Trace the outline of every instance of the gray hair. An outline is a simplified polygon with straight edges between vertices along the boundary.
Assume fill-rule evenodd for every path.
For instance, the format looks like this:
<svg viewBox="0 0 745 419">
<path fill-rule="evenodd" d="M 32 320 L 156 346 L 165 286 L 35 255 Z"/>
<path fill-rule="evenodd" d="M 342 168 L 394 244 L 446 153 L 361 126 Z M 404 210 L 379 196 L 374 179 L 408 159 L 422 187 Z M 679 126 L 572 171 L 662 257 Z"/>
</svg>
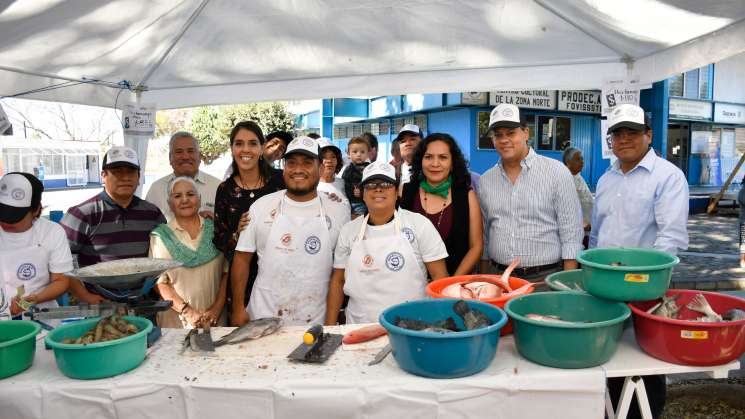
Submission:
<svg viewBox="0 0 745 419">
<path fill-rule="evenodd" d="M 577 148 L 573 147 L 569 147 L 564 150 L 562 158 L 563 159 L 563 163 L 566 165 L 568 161 L 572 159 L 577 153 L 582 154 L 581 150 Z"/>
<path fill-rule="evenodd" d="M 201 204 L 201 195 L 197 187 L 197 185 L 194 179 L 190 177 L 186 176 L 181 176 L 173 178 L 168 184 L 166 190 L 167 192 L 167 199 L 170 204 L 171 195 L 176 184 L 180 182 L 186 182 L 190 184 L 196 193 L 199 198 Z"/>
<path fill-rule="evenodd" d="M 183 137 L 191 138 L 193 142 L 195 150 L 199 155 L 200 150 L 198 141 L 191 132 L 183 131 L 178 131 L 171 136 L 169 142 L 169 157 L 173 155 L 173 146 L 176 139 Z"/>
</svg>

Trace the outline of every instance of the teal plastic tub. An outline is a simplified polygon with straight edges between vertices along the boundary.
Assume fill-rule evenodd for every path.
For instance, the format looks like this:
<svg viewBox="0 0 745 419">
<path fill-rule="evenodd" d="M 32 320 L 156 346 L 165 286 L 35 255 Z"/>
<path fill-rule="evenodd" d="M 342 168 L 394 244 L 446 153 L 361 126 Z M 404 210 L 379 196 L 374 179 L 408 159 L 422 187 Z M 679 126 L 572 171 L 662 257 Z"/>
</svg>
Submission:
<svg viewBox="0 0 745 419">
<path fill-rule="evenodd" d="M 115 340 L 84 345 L 80 344 L 66 344 L 61 342 L 67 338 L 78 338 L 94 327 L 101 318 L 92 318 L 60 326 L 49 333 L 45 339 L 45 343 L 54 350 L 55 360 L 58 367 L 63 374 L 71 378 L 80 379 L 98 379 L 117 375 L 132 370 L 141 364 L 145 357 L 147 346 L 147 334 L 152 330 L 153 326 L 149 320 L 141 317 L 125 316 L 123 318 L 136 326 L 140 330 L 136 334 Z"/>
<path fill-rule="evenodd" d="M 491 322 L 490 326 L 468 331 L 445 333 L 412 330 L 399 327 L 393 324 L 398 317 L 432 322 L 452 317 L 459 329 L 464 329 L 462 318 L 454 312 L 453 307 L 458 299 L 426 299 L 398 304 L 383 311 L 379 318 L 380 324 L 388 331 L 393 357 L 402 369 L 413 374 L 433 378 L 452 378 L 468 376 L 479 372 L 488 367 L 495 356 L 500 335 L 500 329 L 507 323 L 507 317 L 504 311 L 496 306 L 475 300 L 464 300 L 470 308 L 478 310 L 485 314 Z"/>
<path fill-rule="evenodd" d="M 564 291 L 529 294 L 508 301 L 505 309 L 513 322 L 515 341 L 518 350 L 521 355 L 532 362 L 553 367 L 571 369 L 593 367 L 607 362 L 615 352 L 622 335 L 624 322 L 630 317 L 630 309 L 623 303 L 600 299 L 587 294 Z M 529 314 L 552 315 L 573 323 L 567 324 L 536 320 L 526 317 Z"/>
<path fill-rule="evenodd" d="M 35 322 L 24 320 L 11 320 L 7 321 L 0 321 L 0 379 L 12 376 L 21 372 L 27 369 L 32 365 L 35 353 L 36 343 L 36 336 L 41 332 L 41 326 Z"/>
<path fill-rule="evenodd" d="M 668 289 L 672 274 L 672 268 L 680 262 L 676 256 L 658 250 L 650 249 L 626 248 L 597 248 L 583 251 L 577 259 L 582 265 L 584 285 L 588 293 L 598 297 L 624 302 L 653 300 L 661 297 Z M 618 262 L 621 266 L 613 266 Z"/>
<path fill-rule="evenodd" d="M 584 282 L 584 274 L 582 269 L 576 269 L 574 270 L 561 271 L 548 275 L 545 279 L 547 285 L 552 289 L 556 291 L 568 291 L 577 293 L 585 293 Z"/>
</svg>

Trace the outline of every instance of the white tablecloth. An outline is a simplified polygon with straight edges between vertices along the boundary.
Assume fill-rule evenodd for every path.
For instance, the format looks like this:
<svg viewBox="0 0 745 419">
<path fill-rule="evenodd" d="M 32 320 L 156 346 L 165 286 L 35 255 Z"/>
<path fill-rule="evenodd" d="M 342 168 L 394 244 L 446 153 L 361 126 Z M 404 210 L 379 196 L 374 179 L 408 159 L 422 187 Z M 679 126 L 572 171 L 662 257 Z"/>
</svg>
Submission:
<svg viewBox="0 0 745 419">
<path fill-rule="evenodd" d="M 43 341 L 39 341 L 34 365 L 23 373 L 0 381 L 0 418 L 47 418 L 64 419 L 145 417 L 150 418 L 321 418 L 425 418 L 448 417 L 535 418 L 569 417 L 578 419 L 603 417 L 604 408 L 605 372 L 601 367 L 578 370 L 555 369 L 534 364 L 520 357 L 511 336 L 500 339 L 497 356 L 487 370 L 469 377 L 445 380 L 428 379 L 408 374 L 399 368 L 391 355 L 375 367 L 366 365 L 378 350 L 351 351 L 340 348 L 325 365 L 298 364 L 287 360 L 286 356 L 301 340 L 303 328 L 286 328 L 274 335 L 242 344 L 219 348 L 213 356 L 179 355 L 184 330 L 164 330 L 164 336 L 149 350 L 146 360 L 135 370 L 112 378 L 87 381 L 68 379 L 56 367 L 52 352 L 44 349 Z M 230 328 L 212 329 L 215 338 L 228 332 Z"/>
</svg>

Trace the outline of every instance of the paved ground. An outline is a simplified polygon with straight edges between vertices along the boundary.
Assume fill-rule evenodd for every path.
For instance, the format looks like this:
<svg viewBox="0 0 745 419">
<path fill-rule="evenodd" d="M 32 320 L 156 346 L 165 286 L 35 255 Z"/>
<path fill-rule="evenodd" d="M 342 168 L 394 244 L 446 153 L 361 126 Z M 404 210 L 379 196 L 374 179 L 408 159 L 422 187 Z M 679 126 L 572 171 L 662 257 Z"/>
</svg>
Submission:
<svg viewBox="0 0 745 419">
<path fill-rule="evenodd" d="M 674 270 L 672 286 L 676 288 L 711 290 L 745 290 L 745 270 L 739 267 L 738 233 L 739 223 L 737 216 L 733 214 L 726 214 L 711 216 L 703 214 L 690 217 L 688 224 L 690 242 L 688 250 L 680 254 L 681 263 Z"/>
</svg>

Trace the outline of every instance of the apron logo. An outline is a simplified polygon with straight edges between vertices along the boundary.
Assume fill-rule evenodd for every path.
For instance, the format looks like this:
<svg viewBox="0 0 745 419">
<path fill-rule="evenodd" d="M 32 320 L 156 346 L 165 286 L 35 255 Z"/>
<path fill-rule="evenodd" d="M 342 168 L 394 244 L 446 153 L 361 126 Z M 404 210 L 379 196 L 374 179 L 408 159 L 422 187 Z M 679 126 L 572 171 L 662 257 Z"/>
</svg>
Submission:
<svg viewBox="0 0 745 419">
<path fill-rule="evenodd" d="M 290 233 L 287 233 L 283 235 L 280 240 L 282 245 L 288 247 L 291 243 L 292 238 Z"/>
<path fill-rule="evenodd" d="M 385 262 L 387 268 L 391 271 L 395 272 L 400 270 L 404 267 L 405 263 L 405 259 L 404 259 L 403 255 L 397 252 L 392 252 L 387 255 Z"/>
<path fill-rule="evenodd" d="M 408 227 L 406 227 L 402 229 L 402 231 L 405 236 L 410 243 L 413 243 L 415 238 L 414 233 L 412 229 Z"/>
<path fill-rule="evenodd" d="M 371 255 L 365 255 L 363 258 L 362 262 L 365 267 L 368 268 L 372 267 L 374 261 Z"/>
<path fill-rule="evenodd" d="M 319 252 L 321 247 L 321 242 L 319 238 L 315 236 L 311 236 L 306 239 L 305 244 L 305 251 L 309 254 L 315 254 Z"/>
<path fill-rule="evenodd" d="M 19 280 L 26 281 L 32 279 L 36 276 L 36 269 L 34 265 L 30 263 L 25 263 L 20 265 L 17 271 L 17 277 Z"/>
</svg>

